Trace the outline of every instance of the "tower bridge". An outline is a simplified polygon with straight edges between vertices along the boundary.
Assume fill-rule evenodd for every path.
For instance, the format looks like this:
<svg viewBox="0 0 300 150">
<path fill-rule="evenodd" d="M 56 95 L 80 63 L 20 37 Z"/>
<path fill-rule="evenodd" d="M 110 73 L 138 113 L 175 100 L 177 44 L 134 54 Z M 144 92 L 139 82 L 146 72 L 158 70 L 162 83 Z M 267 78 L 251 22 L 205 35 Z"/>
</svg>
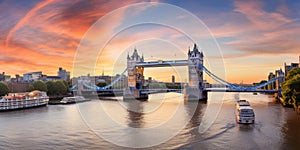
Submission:
<svg viewBox="0 0 300 150">
<path fill-rule="evenodd" d="M 284 78 L 284 76 L 277 77 L 265 83 L 264 83 L 250 87 L 242 87 L 228 82 L 222 79 L 215 75 L 206 68 L 203 64 L 204 57 L 203 52 L 199 51 L 199 49 L 195 43 L 192 50 L 188 50 L 188 60 L 174 60 L 162 61 L 164 60 L 145 62 L 144 57 L 139 55 L 136 48 L 131 56 L 127 55 L 127 66 L 122 73 L 109 84 L 104 87 L 99 87 L 93 84 L 82 81 L 79 82 L 72 87 L 71 90 L 87 90 L 95 90 L 99 92 L 123 91 L 123 99 L 133 99 L 148 100 L 148 93 L 163 91 L 167 92 L 173 90 L 167 89 L 149 89 L 145 88 L 144 69 L 152 67 L 163 67 L 188 66 L 188 73 L 189 77 L 188 84 L 184 88 L 183 92 L 186 100 L 203 100 L 207 99 L 207 92 L 266 92 L 275 93 L 281 91 L 275 90 L 261 90 L 260 88 L 274 82 L 280 78 Z M 203 81 L 203 72 L 205 72 L 209 77 L 227 87 L 226 89 L 222 89 L 204 88 Z M 122 77 L 127 72 L 128 77 L 127 84 L 127 88 L 123 89 L 111 89 Z M 177 89 L 172 91 L 178 91 Z"/>
<path fill-rule="evenodd" d="M 198 100 L 207 98 L 207 92 L 203 91 L 202 85 L 203 81 L 203 70 L 197 66 L 203 66 L 203 53 L 199 51 L 199 49 L 195 43 L 192 52 L 189 48 L 188 55 L 188 60 L 177 60 L 163 61 L 145 62 L 144 57 L 139 55 L 135 48 L 132 56 L 127 55 L 127 61 L 128 83 L 128 88 L 125 90 L 123 95 L 124 99 L 148 99 L 148 94 L 142 92 L 144 88 L 143 89 L 144 81 L 144 68 L 151 67 L 159 67 L 182 66 L 188 66 L 189 77 L 189 81 L 188 86 L 185 87 L 184 93 L 186 99 L 193 99 Z"/>
</svg>

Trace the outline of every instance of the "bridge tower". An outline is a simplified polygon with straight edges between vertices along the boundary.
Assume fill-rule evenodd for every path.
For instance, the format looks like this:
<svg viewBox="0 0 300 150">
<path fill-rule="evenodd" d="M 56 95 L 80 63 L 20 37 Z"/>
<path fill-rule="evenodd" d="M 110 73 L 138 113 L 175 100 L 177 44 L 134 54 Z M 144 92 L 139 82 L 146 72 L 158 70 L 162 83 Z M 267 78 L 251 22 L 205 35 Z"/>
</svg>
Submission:
<svg viewBox="0 0 300 150">
<path fill-rule="evenodd" d="M 198 66 L 202 66 L 203 64 L 203 59 L 204 57 L 202 52 L 200 52 L 196 44 L 195 43 L 192 52 L 189 48 L 188 55 L 188 68 L 189 78 L 189 82 L 187 86 L 185 86 L 184 93 L 185 100 L 206 100 L 207 98 L 207 92 L 204 92 L 203 89 L 203 70 Z"/>
<path fill-rule="evenodd" d="M 82 84 L 82 80 L 79 78 L 77 81 L 77 93 L 74 94 L 77 95 L 82 95 L 82 90 L 83 92 L 84 88 Z"/>
<path fill-rule="evenodd" d="M 285 75 L 281 68 L 280 69 L 275 71 L 275 77 L 279 78 L 275 81 L 275 87 L 276 85 L 275 89 L 278 90 L 278 93 L 274 93 L 274 96 L 275 98 L 282 97 L 282 91 L 281 93 L 282 89 L 281 84 L 284 80 Z"/>
<path fill-rule="evenodd" d="M 141 93 L 141 89 L 143 89 L 144 83 L 144 74 L 143 76 L 144 71 L 144 67 L 137 67 L 135 63 L 144 62 L 144 57 L 139 55 L 135 47 L 133 54 L 130 57 L 128 53 L 127 59 L 127 63 L 128 81 L 128 88 L 124 90 L 123 97 L 123 99 L 139 99 L 144 100 L 148 99 L 148 94 L 143 94 Z"/>
</svg>

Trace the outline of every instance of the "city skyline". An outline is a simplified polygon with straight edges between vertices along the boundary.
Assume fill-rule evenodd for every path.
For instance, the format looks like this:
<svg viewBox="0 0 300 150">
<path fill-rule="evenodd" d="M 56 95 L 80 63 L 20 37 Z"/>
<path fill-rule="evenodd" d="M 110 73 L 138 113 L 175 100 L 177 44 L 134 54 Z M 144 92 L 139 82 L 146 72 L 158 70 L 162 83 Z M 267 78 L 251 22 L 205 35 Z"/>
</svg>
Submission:
<svg viewBox="0 0 300 150">
<path fill-rule="evenodd" d="M 284 63 L 298 62 L 300 41 L 297 37 L 300 33 L 299 27 L 300 3 L 296 1 L 281 2 L 252 1 L 248 2 L 242 1 L 217 1 L 213 2 L 205 1 L 191 1 L 185 2 L 159 1 L 171 4 L 188 11 L 199 18 L 208 27 L 218 43 L 223 54 L 223 58 L 216 56 L 207 49 L 202 49 L 210 60 L 224 60 L 227 81 L 235 83 L 252 83 L 267 79 L 268 73 L 284 67 Z M 56 74 L 58 65 L 72 72 L 73 60 L 80 41 L 91 26 L 101 17 L 114 10 L 141 1 L 128 1 L 124 2 L 114 1 L 105 2 L 97 1 L 53 1 L 32 1 L 27 2 L 13 1 L 0 1 L 0 32 L 0 47 L 2 54 L 0 58 L 1 71 L 12 75 L 35 71 L 42 71 L 46 74 Z M 134 47 L 148 59 L 185 59 L 189 47 L 193 47 L 193 41 L 187 40 L 181 35 L 171 29 L 158 26 L 145 25 L 124 31 L 112 40 L 101 54 L 97 65 L 96 74 L 101 75 L 103 70 L 108 75 L 115 73 L 113 64 L 123 64 L 120 69 L 125 66 L 126 56 L 133 51 Z M 149 8 L 130 10 L 124 8 L 124 12 L 103 25 L 103 29 L 113 29 L 111 30 L 103 30 L 103 33 L 111 34 L 116 29 L 131 21 L 146 12 Z M 146 70 L 145 74 L 159 80 L 168 81 L 172 78 L 169 71 L 176 73 L 173 68 L 167 69 L 156 69 L 156 72 Z M 157 40 L 153 46 L 153 40 L 138 41 L 143 38 L 159 38 L 165 41 Z M 171 45 L 166 41 L 171 41 L 177 46 Z M 180 71 L 188 68 L 179 68 Z M 162 75 L 156 77 L 157 73 Z M 197 43 L 202 48 L 201 43 Z M 189 21 L 186 26 L 189 27 Z M 171 50 L 176 48 L 175 52 Z"/>
</svg>

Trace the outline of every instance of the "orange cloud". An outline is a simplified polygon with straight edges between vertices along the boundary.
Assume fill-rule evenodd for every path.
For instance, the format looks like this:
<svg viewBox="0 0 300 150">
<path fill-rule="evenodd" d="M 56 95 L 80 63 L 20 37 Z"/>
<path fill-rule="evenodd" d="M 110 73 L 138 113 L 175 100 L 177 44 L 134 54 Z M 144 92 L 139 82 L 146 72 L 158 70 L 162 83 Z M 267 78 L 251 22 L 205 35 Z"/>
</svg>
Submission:
<svg viewBox="0 0 300 150">
<path fill-rule="evenodd" d="M 61 66 L 71 71 L 73 64 L 73 59 L 80 40 L 92 24 L 104 15 L 116 8 L 135 2 L 136 1 L 126 1 L 122 2 L 116 1 L 84 1 L 80 0 L 74 1 L 50 0 L 48 1 L 44 1 L 37 4 L 27 12 L 25 16 L 18 21 L 9 31 L 4 40 L 1 36 L 0 39 L 1 44 L 0 47 L 2 53 L 0 59 L 0 65 L 6 66 L 3 71 L 13 74 L 40 70 L 48 74 L 56 74 L 58 66 Z M 119 18 L 115 18 L 116 21 L 120 21 L 123 17 L 121 15 Z"/>
<path fill-rule="evenodd" d="M 12 45 L 13 43 L 8 47 L 5 47 L 6 51 L 2 51 L 2 55 L 4 58 L 0 59 L 0 65 L 5 67 L 6 72 L 10 74 L 15 74 L 19 73 L 22 74 L 31 71 L 42 71 L 47 74 L 56 74 L 58 67 L 61 66 L 70 70 L 72 65 L 70 59 L 66 58 L 65 54 L 60 56 L 58 55 L 46 55 L 37 51 L 34 51 L 23 46 L 16 45 Z M 1 50 L 4 47 L 0 47 Z M 41 46 L 43 45 L 38 45 Z"/>
<path fill-rule="evenodd" d="M 127 54 L 132 55 L 133 49 L 136 48 L 141 56 L 143 54 L 146 61 L 153 61 L 159 59 L 165 60 L 180 59 L 187 59 L 187 55 L 188 47 L 187 43 L 193 44 L 194 43 L 187 38 L 185 42 L 181 43 L 179 39 L 184 39 L 184 35 L 173 29 L 165 27 L 149 25 L 142 25 L 125 30 L 114 37 L 107 44 L 99 55 L 97 66 L 96 73 L 101 74 L 104 66 L 106 74 L 118 73 L 122 71 L 126 66 Z M 117 73 L 114 67 L 120 67 Z M 144 30 L 145 26 L 149 27 Z"/>
<path fill-rule="evenodd" d="M 0 29 L 0 48 L 1 52 L 0 61 L 0 65 L 4 66 L 3 71 L 13 74 L 40 70 L 47 74 L 56 74 L 58 66 L 61 66 L 71 71 L 73 63 L 73 59 L 76 54 L 76 50 L 80 45 L 82 49 L 79 54 L 84 58 L 99 56 L 101 57 L 96 61 L 98 65 L 95 73 L 101 74 L 103 66 L 106 74 L 113 72 L 112 64 L 114 64 L 117 56 L 126 58 L 127 52 L 120 51 L 125 49 L 131 52 L 134 45 L 137 45 L 137 49 L 144 53 L 145 57 L 150 57 L 157 53 L 163 53 L 164 59 L 175 59 L 174 53 L 167 50 L 162 50 L 155 46 L 151 45 L 147 48 L 139 44 L 141 39 L 149 39 L 160 38 L 166 41 L 170 41 L 178 46 L 181 53 L 185 54 L 188 47 L 189 39 L 184 39 L 180 33 L 169 31 L 171 30 L 155 29 L 141 30 L 132 34 L 125 34 L 110 41 L 101 54 L 91 52 L 86 45 L 94 45 L 97 49 L 97 41 L 100 37 L 113 34 L 115 29 L 124 23 L 124 19 L 128 14 L 124 12 L 112 18 L 91 35 L 89 39 L 80 44 L 80 41 L 88 29 L 100 18 L 115 9 L 138 1 L 91 1 L 77 0 L 73 1 L 53 0 L 40 2 L 23 10 L 17 11 L 18 7 L 10 6 L 15 14 L 8 19 L 9 24 Z M 290 12 L 288 6 L 283 4 L 272 12 L 264 10 L 264 3 L 259 1 L 235 1 L 233 10 L 219 14 L 210 13 L 207 18 L 208 25 L 213 33 L 220 42 L 228 68 L 232 68 L 236 67 L 238 69 L 228 69 L 228 79 L 234 81 L 240 81 L 248 72 L 242 68 L 247 65 L 250 67 L 264 68 L 270 71 L 275 70 L 269 66 L 259 66 L 253 62 L 258 59 L 244 61 L 240 59 L 254 58 L 259 55 L 269 56 L 282 55 L 294 55 L 299 53 L 300 41 L 298 35 L 300 35 L 299 20 L 287 16 Z M 254 72 L 252 78 L 248 81 L 260 78 L 266 74 L 262 70 Z M 140 8 L 135 10 L 130 10 L 130 15 L 137 15 L 148 8 Z M 81 64 L 87 64 L 93 59 L 78 59 Z M 190 23 L 179 21 L 185 16 L 179 16 L 176 23 L 190 25 Z M 163 80 L 169 80 L 167 73 L 165 77 L 159 77 Z M 0 4 L 0 9 L 9 7 L 3 4 Z M 7 20 L 0 20 L 1 24 L 5 24 Z M 6 17 L 0 13 L 0 19 L 8 17 Z M 191 29 L 191 31 L 198 31 L 198 29 Z M 246 71 L 239 74 L 239 70 Z M 180 56 L 178 50 L 177 60 Z M 238 63 L 241 67 L 233 65 Z M 24 13 L 25 11 L 25 16 L 20 19 Z M 223 58 L 212 58 L 218 60 Z M 156 48 L 158 52 L 152 50 Z M 84 67 L 88 68 L 90 66 L 86 65 Z M 151 71 L 148 75 L 152 76 Z"/>
</svg>

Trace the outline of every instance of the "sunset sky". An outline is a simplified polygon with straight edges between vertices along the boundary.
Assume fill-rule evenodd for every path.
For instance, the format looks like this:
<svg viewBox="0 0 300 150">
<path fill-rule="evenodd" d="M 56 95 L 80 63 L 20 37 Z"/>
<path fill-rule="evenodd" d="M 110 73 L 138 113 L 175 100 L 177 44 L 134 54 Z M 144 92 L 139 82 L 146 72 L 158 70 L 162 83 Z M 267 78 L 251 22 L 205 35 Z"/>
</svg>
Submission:
<svg viewBox="0 0 300 150">
<path fill-rule="evenodd" d="M 142 5 L 136 4 L 144 1 L 134 1 L 72 0 L 68 1 L 62 0 L 28 0 L 24 1 L 16 0 L 0 0 L 0 71 L 12 75 L 35 71 L 41 71 L 48 75 L 56 75 L 59 66 L 72 72 L 75 56 L 89 57 L 84 61 L 97 61 L 94 72 L 83 71 L 82 74 L 102 75 L 102 70 L 107 75 L 119 73 L 126 67 L 126 61 L 127 53 L 131 54 L 136 46 L 140 54 L 143 54 L 147 61 L 151 61 L 159 59 L 169 60 L 176 59 L 186 59 L 188 48 L 193 46 L 194 42 L 189 36 L 201 39 L 196 41 L 206 58 L 205 65 L 214 70 L 220 69 L 215 62 L 224 62 L 225 75 L 220 75 L 230 82 L 238 83 L 242 82 L 247 83 L 257 82 L 267 78 L 268 73 L 283 67 L 283 63 L 299 62 L 298 58 L 300 54 L 300 1 L 292 0 L 257 1 L 219 0 L 209 1 L 211 0 L 163 1 L 153 2 L 149 5 Z M 178 80 L 180 79 L 178 71 L 186 71 L 186 67 L 163 69 L 146 69 L 145 75 L 158 80 L 171 81 L 171 74 L 175 74 Z M 168 5 L 160 7 L 159 3 L 171 4 L 170 7 L 175 8 L 180 12 L 188 12 L 202 22 L 207 28 L 207 32 L 203 28 L 195 25 L 185 14 L 179 15 L 168 9 L 162 9 Z M 107 35 L 111 36 L 109 40 L 101 50 L 95 44 Z M 145 24 L 140 24 L 123 29 L 129 24 L 136 23 L 139 19 Z M 92 46 L 97 47 L 97 53 L 88 53 Z M 145 23 L 155 20 L 166 24 L 157 24 Z M 181 31 L 171 27 L 184 27 Z M 83 65 L 89 65 L 89 62 L 78 62 Z M 218 45 L 212 46 L 207 43 L 215 43 L 214 39 Z M 211 50 L 219 46 L 219 52 Z M 189 32 L 194 35 L 183 35 Z M 180 80 L 187 80 L 183 76 Z"/>
</svg>

